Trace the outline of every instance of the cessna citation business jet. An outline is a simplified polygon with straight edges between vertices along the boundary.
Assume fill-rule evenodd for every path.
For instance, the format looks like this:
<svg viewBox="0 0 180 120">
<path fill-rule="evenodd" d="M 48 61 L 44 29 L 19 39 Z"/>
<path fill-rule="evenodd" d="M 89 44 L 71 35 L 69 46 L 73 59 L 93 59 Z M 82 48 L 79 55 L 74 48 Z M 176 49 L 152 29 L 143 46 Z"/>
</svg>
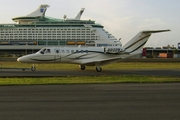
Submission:
<svg viewBox="0 0 180 120">
<path fill-rule="evenodd" d="M 55 63 L 53 62 L 62 63 L 78 64 L 81 70 L 85 70 L 86 66 L 95 66 L 95 68 L 97 72 L 101 72 L 102 70 L 101 66 L 110 63 L 119 61 L 121 59 L 125 59 L 139 54 L 142 53 L 142 48 L 145 44 L 151 35 L 152 33 L 156 33 L 169 31 L 171 30 L 154 30 L 150 31 L 142 31 L 138 33 L 138 34 L 122 47 L 120 42 L 115 41 L 117 42 L 112 41 L 111 43 L 108 41 L 104 41 L 108 43 L 106 43 L 101 46 L 97 44 L 95 47 L 84 47 L 80 46 L 76 47 L 47 47 L 43 48 L 36 53 L 23 56 L 18 58 L 17 60 L 18 62 L 29 63 L 33 63 L 33 65 L 31 68 L 32 72 L 36 70 L 35 65 L 35 63 Z"/>
</svg>

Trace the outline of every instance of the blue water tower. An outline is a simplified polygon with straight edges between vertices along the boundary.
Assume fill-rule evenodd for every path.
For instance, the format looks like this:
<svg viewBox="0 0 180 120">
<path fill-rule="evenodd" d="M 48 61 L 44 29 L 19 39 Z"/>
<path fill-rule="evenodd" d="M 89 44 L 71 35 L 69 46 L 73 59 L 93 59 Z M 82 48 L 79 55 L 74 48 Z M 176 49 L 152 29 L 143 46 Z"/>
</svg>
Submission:
<svg viewBox="0 0 180 120">
<path fill-rule="evenodd" d="M 178 49 L 180 49 L 180 43 L 178 43 Z"/>
</svg>

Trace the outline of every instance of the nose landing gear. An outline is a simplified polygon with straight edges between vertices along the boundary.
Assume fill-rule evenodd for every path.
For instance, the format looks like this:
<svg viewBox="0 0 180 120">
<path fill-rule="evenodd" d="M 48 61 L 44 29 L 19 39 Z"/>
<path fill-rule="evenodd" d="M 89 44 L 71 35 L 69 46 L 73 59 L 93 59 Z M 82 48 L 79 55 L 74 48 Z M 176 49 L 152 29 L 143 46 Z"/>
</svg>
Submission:
<svg viewBox="0 0 180 120">
<path fill-rule="evenodd" d="M 34 63 L 31 68 L 31 71 L 36 71 L 36 68 Z"/>
</svg>

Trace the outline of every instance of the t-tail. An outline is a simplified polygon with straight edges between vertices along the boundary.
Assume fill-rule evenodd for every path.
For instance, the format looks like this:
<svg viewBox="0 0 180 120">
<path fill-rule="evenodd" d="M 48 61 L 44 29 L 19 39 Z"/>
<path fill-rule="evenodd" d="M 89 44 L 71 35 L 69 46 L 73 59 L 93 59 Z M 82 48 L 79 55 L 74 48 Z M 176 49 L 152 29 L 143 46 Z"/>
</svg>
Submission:
<svg viewBox="0 0 180 120">
<path fill-rule="evenodd" d="M 31 13 L 26 16 L 28 17 L 32 17 L 30 16 L 35 17 L 33 16 L 39 17 L 37 16 L 41 17 L 44 17 L 45 15 L 45 13 L 47 9 L 49 6 L 50 5 L 40 5 L 38 9 Z"/>
<path fill-rule="evenodd" d="M 123 46 L 123 50 L 124 52 L 129 54 L 131 55 L 135 54 L 134 55 L 141 53 L 143 51 L 141 51 L 143 47 L 146 43 L 151 35 L 153 33 L 166 32 L 171 30 L 150 30 L 148 31 L 142 31 L 140 32 L 133 38 L 127 43 Z"/>
</svg>

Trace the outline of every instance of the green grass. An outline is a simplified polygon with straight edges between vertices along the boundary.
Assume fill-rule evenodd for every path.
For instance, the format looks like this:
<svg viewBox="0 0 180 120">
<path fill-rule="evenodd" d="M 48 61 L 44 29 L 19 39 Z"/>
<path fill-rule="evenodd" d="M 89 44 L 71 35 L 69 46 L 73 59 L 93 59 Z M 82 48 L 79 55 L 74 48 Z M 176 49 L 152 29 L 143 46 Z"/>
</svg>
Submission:
<svg viewBox="0 0 180 120">
<path fill-rule="evenodd" d="M 180 69 L 180 62 L 118 62 L 120 63 L 115 63 L 104 66 L 103 65 L 103 70 L 110 70 L 117 69 L 121 70 L 138 69 L 156 69 Z M 53 64 L 39 64 L 36 66 L 37 70 L 70 70 L 79 69 L 78 65 L 70 64 L 55 64 L 51 63 Z M 32 64 L 28 64 L 16 62 L 2 62 L 0 63 L 2 67 L 19 68 L 19 67 L 21 68 L 26 67 L 24 68 L 29 68 L 33 65 Z M 94 69 L 94 67 L 88 67 L 87 65 L 87 69 Z"/>
<path fill-rule="evenodd" d="M 153 83 L 176 82 L 180 82 L 180 77 L 166 76 L 167 77 L 161 76 L 146 76 L 128 75 L 125 75 L 121 76 L 95 76 L 89 77 L 85 76 L 81 77 L 52 77 L 30 78 L 26 77 L 10 78 L 0 78 L 0 85 L 35 85 L 54 84 L 93 84 L 120 83 Z M 180 69 L 180 62 L 153 62 L 141 62 L 143 63 L 137 62 L 118 62 L 120 63 L 115 63 L 105 66 L 103 66 L 103 70 L 113 70 L 117 69 L 121 70 L 138 69 L 147 69 L 145 70 L 152 69 Z M 37 70 L 74 70 L 79 69 L 77 65 L 67 64 L 40 64 L 37 66 Z M 32 64 L 26 64 L 15 62 L 1 62 L 1 66 L 3 67 L 20 68 L 30 68 Z M 87 69 L 93 69 L 94 71 L 94 67 L 87 67 Z"/>
<path fill-rule="evenodd" d="M 86 76 L 82 77 L 53 77 L 35 78 L 0 78 L 0 85 L 37 85 L 54 84 L 97 84 L 118 83 L 165 83 L 176 82 L 180 82 L 180 78 L 178 77 L 167 77 L 145 76 L 140 76 L 132 75 L 134 76 L 129 75 L 126 75 L 122 76 L 107 76 L 89 77 Z"/>
</svg>

